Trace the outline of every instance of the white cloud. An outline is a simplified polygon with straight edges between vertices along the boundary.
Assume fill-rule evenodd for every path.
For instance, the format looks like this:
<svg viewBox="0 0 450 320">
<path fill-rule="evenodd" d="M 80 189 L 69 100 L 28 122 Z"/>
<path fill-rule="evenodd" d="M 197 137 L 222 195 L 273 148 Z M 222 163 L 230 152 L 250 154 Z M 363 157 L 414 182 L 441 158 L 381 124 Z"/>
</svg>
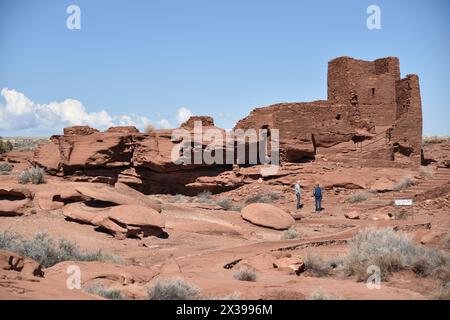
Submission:
<svg viewBox="0 0 450 320">
<path fill-rule="evenodd" d="M 191 111 L 188 108 L 182 107 L 178 109 L 177 114 L 177 118 L 178 124 L 180 124 L 186 121 L 193 115 Z"/>
<path fill-rule="evenodd" d="M 165 129 L 169 129 L 173 128 L 172 124 L 166 119 L 162 118 L 164 119 L 160 119 L 157 123 L 160 128 Z"/>
<path fill-rule="evenodd" d="M 109 127 L 117 125 L 132 125 L 142 129 L 147 125 L 151 123 L 148 118 L 132 114 L 127 115 L 111 116 L 104 110 L 97 112 L 88 112 L 85 107 L 80 101 L 73 99 L 67 99 L 61 102 L 51 102 L 48 104 L 39 104 L 32 101 L 23 94 L 13 89 L 3 88 L 0 93 L 3 97 L 5 101 L 4 105 L 0 104 L 0 130 L 16 130 L 31 129 L 54 132 L 59 131 L 65 127 L 75 125 L 86 125 L 103 130 Z"/>
</svg>

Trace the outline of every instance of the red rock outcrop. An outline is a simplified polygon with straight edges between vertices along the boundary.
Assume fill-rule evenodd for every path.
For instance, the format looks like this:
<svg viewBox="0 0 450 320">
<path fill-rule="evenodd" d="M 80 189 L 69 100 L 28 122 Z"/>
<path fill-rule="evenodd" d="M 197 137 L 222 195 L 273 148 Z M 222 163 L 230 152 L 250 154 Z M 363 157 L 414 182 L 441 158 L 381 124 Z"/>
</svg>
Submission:
<svg viewBox="0 0 450 320">
<path fill-rule="evenodd" d="M 279 150 L 282 163 L 313 161 L 320 158 L 338 162 L 355 163 L 359 165 L 384 167 L 397 166 L 409 167 L 421 165 L 422 122 L 421 105 L 418 77 L 412 74 L 401 80 L 398 58 L 390 57 L 368 62 L 347 57 L 341 57 L 328 62 L 328 100 L 300 103 L 282 103 L 256 109 L 236 124 L 235 129 L 254 130 L 266 129 L 269 139 L 275 139 L 275 129 L 279 130 Z M 154 130 L 147 134 L 141 133 L 134 127 L 113 127 L 104 132 L 85 126 L 77 126 L 64 129 L 64 134 L 51 137 L 50 143 L 41 144 L 34 154 L 33 163 L 46 168 L 48 172 L 68 177 L 75 181 L 114 183 L 120 182 L 146 193 L 174 193 L 195 194 L 203 190 L 220 191 L 235 188 L 245 183 L 245 177 L 233 170 L 232 164 L 236 162 L 236 139 L 231 146 L 205 133 L 209 129 L 217 129 L 225 139 L 225 130 L 215 127 L 213 118 L 205 116 L 193 116 L 180 126 L 181 135 L 173 136 L 174 130 Z M 224 161 L 220 164 L 206 161 L 184 163 L 174 162 L 174 157 L 180 160 L 204 154 L 206 150 L 213 154 L 226 161 L 226 151 L 234 151 L 231 163 Z M 248 156 L 250 147 L 260 146 L 262 139 L 260 135 L 255 142 L 245 141 L 245 159 L 240 164 L 255 164 L 263 162 L 259 154 L 252 163 Z M 196 121 L 202 124 L 203 133 L 198 133 L 195 127 Z M 201 135 L 201 142 L 194 142 Z"/>
</svg>

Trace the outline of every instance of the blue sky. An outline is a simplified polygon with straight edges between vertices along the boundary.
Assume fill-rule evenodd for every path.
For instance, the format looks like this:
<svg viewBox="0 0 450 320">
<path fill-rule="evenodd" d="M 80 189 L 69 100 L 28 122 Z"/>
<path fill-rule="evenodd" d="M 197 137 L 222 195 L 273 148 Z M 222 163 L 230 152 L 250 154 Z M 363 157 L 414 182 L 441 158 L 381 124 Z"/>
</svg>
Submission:
<svg viewBox="0 0 450 320">
<path fill-rule="evenodd" d="M 371 0 L 315 1 L 215 0 L 164 1 L 42 0 L 0 0 L 0 91 L 0 109 L 12 104 L 21 110 L 40 109 L 38 117 L 18 112 L 7 118 L 0 113 L 0 135 L 43 135 L 60 133 L 62 127 L 79 116 L 84 122 L 101 126 L 110 123 L 121 124 L 132 121 L 140 125 L 150 122 L 160 127 L 178 125 L 178 121 L 190 114 L 214 116 L 217 125 L 229 129 L 254 108 L 280 102 L 326 99 L 327 62 L 335 57 L 345 55 L 366 60 L 387 56 L 400 57 L 402 76 L 415 72 L 420 78 L 424 119 L 424 135 L 450 135 L 448 97 L 450 86 L 450 46 L 449 1 L 387 1 Z M 66 28 L 67 8 L 72 3 L 81 8 L 81 30 L 70 30 Z M 367 30 L 367 6 L 375 4 L 381 8 L 381 30 Z"/>
</svg>

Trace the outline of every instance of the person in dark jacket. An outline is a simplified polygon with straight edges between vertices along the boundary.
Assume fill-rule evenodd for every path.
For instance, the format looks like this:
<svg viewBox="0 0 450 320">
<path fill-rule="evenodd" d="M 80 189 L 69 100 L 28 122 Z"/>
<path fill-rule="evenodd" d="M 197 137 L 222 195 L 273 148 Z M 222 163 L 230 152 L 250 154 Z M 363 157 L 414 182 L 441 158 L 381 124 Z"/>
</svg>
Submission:
<svg viewBox="0 0 450 320">
<path fill-rule="evenodd" d="M 316 212 L 320 212 L 322 210 L 321 206 L 322 196 L 322 191 L 319 185 L 320 184 L 316 184 L 316 185 L 313 192 L 313 196 L 315 199 L 315 210 Z"/>
</svg>

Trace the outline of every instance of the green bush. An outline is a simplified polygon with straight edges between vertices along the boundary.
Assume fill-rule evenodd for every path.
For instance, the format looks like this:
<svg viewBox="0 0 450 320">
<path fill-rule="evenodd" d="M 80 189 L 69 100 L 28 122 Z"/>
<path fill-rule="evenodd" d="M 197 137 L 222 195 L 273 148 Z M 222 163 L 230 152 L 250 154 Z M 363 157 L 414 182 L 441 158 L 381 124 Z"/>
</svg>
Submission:
<svg viewBox="0 0 450 320">
<path fill-rule="evenodd" d="M 170 279 L 158 280 L 153 286 L 148 289 L 148 298 L 151 300 L 195 300 L 200 299 L 200 291 L 198 288 L 183 280 L 178 278 Z"/>
<path fill-rule="evenodd" d="M 5 142 L 0 136 L 0 154 L 9 152 L 13 150 L 13 146 L 11 142 L 9 140 Z"/>
<path fill-rule="evenodd" d="M 1 233 L 0 234 L 0 248 L 14 252 L 28 257 L 38 262 L 44 267 L 50 267 L 62 261 L 98 261 L 120 263 L 121 261 L 119 258 L 106 254 L 100 251 L 91 251 L 81 252 L 74 243 L 66 239 L 61 239 L 56 243 L 47 233 L 37 233 L 33 239 L 26 239 L 21 235 L 11 232 L 6 231 Z"/>
</svg>

